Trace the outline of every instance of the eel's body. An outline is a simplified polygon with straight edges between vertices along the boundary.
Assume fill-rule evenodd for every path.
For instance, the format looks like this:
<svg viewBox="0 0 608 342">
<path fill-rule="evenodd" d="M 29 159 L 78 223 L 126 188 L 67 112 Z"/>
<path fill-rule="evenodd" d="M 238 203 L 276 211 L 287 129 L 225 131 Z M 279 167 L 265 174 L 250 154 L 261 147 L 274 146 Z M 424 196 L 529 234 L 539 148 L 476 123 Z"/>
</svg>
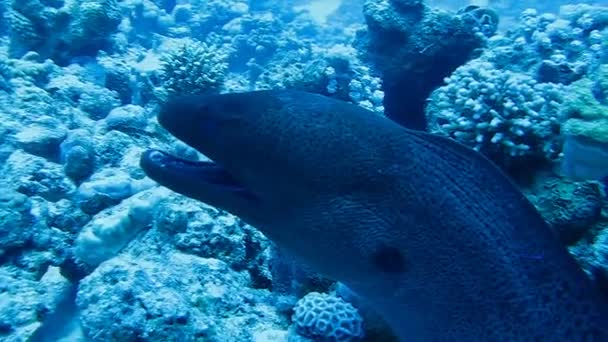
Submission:
<svg viewBox="0 0 608 342">
<path fill-rule="evenodd" d="M 174 135 L 212 159 L 215 163 L 188 162 L 159 151 L 148 151 L 142 156 L 141 165 L 149 176 L 177 192 L 229 211 L 262 230 L 270 239 L 319 271 L 344 283 L 371 304 L 387 321 L 402 341 L 608 341 L 608 305 L 532 206 L 509 180 L 493 165 L 479 154 L 448 139 L 405 129 L 387 119 L 350 104 L 317 95 L 293 91 L 263 91 L 249 93 L 186 97 L 166 104 L 159 115 L 159 122 Z"/>
</svg>

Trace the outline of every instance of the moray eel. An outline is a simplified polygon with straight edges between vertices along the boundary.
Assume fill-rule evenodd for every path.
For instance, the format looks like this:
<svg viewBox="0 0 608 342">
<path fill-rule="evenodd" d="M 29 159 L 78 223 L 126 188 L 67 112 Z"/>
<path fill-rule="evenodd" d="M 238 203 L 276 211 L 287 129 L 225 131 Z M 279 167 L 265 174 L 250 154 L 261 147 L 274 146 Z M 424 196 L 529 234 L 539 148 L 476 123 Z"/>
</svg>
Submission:
<svg viewBox="0 0 608 342">
<path fill-rule="evenodd" d="M 158 117 L 160 124 L 175 136 L 210 158 L 208 162 L 187 161 L 158 150 L 145 151 L 140 165 L 148 176 L 178 193 L 231 212 L 262 231 L 267 237 L 316 270 L 345 284 L 382 315 L 401 341 L 608 341 L 608 305 L 535 209 L 501 171 L 481 155 L 449 139 L 404 128 L 386 118 L 351 104 L 310 93 L 286 90 L 276 90 L 219 95 L 189 96 L 173 100 L 163 106 Z"/>
</svg>

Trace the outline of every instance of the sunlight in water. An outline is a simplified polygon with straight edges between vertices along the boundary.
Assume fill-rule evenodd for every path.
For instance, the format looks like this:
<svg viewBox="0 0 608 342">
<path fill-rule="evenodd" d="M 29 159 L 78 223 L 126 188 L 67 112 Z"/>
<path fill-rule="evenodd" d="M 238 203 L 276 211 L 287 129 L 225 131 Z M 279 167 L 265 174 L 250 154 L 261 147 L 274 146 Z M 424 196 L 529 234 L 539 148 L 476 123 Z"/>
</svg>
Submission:
<svg viewBox="0 0 608 342">
<path fill-rule="evenodd" d="M 341 0 L 314 0 L 307 4 L 295 7 L 296 10 L 302 10 L 300 9 L 308 10 L 315 21 L 322 24 L 326 23 L 328 16 L 338 9 L 341 3 Z"/>
</svg>

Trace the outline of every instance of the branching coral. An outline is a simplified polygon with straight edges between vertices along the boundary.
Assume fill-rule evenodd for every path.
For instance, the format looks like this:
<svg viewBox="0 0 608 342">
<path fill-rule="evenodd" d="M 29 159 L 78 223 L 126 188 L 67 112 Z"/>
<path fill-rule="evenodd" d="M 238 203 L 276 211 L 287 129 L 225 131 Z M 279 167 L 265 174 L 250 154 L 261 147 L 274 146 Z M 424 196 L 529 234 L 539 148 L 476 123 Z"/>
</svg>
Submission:
<svg viewBox="0 0 608 342">
<path fill-rule="evenodd" d="M 523 12 L 520 18 L 519 26 L 500 36 L 493 38 L 489 43 L 490 48 L 484 55 L 485 59 L 494 63 L 498 68 L 521 72 L 533 71 L 538 82 L 548 82 L 569 84 L 585 76 L 589 71 L 594 69 L 601 63 L 608 61 L 608 7 L 577 5 L 562 6 L 558 15 L 550 14 L 539 14 L 535 9 L 529 9 Z"/>
<path fill-rule="evenodd" d="M 449 136 L 481 152 L 503 167 L 511 167 L 515 163 L 533 160 L 552 160 L 559 156 L 560 142 L 558 136 L 560 123 L 559 116 L 559 107 L 562 102 L 562 89 L 559 85 L 538 83 L 530 76 L 509 71 L 502 71 L 495 68 L 491 63 L 476 60 L 457 69 L 453 75 L 446 79 L 446 85 L 433 92 L 426 110 L 430 131 Z"/>
<path fill-rule="evenodd" d="M 162 75 L 163 85 L 170 95 L 176 95 L 197 94 L 217 91 L 222 87 L 227 67 L 226 56 L 219 47 L 196 41 L 189 41 L 177 50 L 161 57 L 162 63 Z"/>
<path fill-rule="evenodd" d="M 270 63 L 256 80 L 255 89 L 288 88 L 293 88 L 321 94 L 346 101 L 352 102 L 378 113 L 383 113 L 384 108 L 382 104 L 384 94 L 381 88 L 381 79 L 373 75 L 371 70 L 358 58 L 356 50 L 348 46 L 339 44 L 328 48 L 316 48 L 285 54 L 284 59 L 277 63 Z M 262 66 L 257 67 L 262 70 Z"/>
<path fill-rule="evenodd" d="M 601 73 L 603 60 L 608 56 L 608 8 L 578 5 L 574 6 L 562 6 L 559 15 L 539 14 L 534 10 L 527 10 L 522 13 L 519 26 L 502 35 L 491 38 L 488 43 L 489 47 L 479 58 L 456 70 L 445 86 L 437 89 L 429 99 L 426 114 L 432 131 L 450 136 L 478 150 L 502 166 L 507 168 L 529 160 L 556 160 L 564 148 L 569 167 L 581 163 L 581 156 L 595 154 L 589 151 L 599 151 L 597 144 L 602 143 L 607 127 L 597 113 L 605 113 L 605 107 L 599 98 L 606 97 L 601 89 L 605 88 L 594 74 Z M 597 157 L 585 158 L 584 162 L 602 159 Z M 582 143 L 586 140 L 594 140 L 593 144 Z M 577 173 L 570 169 L 569 175 Z M 564 136 L 566 144 L 562 146 Z"/>
</svg>

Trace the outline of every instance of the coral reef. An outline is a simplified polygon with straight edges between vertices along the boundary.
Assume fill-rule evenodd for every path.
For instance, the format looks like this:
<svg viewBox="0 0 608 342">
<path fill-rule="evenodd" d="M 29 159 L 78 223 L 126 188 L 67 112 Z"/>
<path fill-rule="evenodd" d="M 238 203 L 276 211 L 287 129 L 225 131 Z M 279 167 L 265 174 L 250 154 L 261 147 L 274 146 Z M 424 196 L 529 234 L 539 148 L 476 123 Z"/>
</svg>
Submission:
<svg viewBox="0 0 608 342">
<path fill-rule="evenodd" d="M 363 107 L 381 114 L 384 110 L 383 101 L 384 95 L 380 78 L 372 74 L 369 68 L 360 61 L 354 48 L 339 44 L 328 48 L 320 48 L 314 49 L 306 54 L 290 54 L 286 56 L 277 64 L 271 63 L 265 68 L 260 67 L 260 73 L 256 80 L 254 87 L 256 89 L 284 88 L 300 89 L 355 103 Z"/>
<path fill-rule="evenodd" d="M 605 38 L 607 34 L 606 8 L 584 5 L 567 5 L 561 7 L 559 14 L 539 14 L 535 9 L 529 9 L 523 12 L 519 19 L 519 25 L 503 34 L 491 38 L 485 58 L 495 64 L 497 68 L 521 72 L 531 71 L 536 79 L 540 82 L 549 82 L 567 84 L 571 83 L 585 76 L 588 71 L 597 68 L 600 63 L 605 63 L 608 56 L 608 46 Z"/>
<path fill-rule="evenodd" d="M 562 168 L 564 174 L 574 178 L 583 179 L 594 179 L 601 180 L 608 176 L 608 136 L 608 64 L 601 64 L 594 73 L 573 83 L 569 86 L 562 111 L 564 122 L 562 128 L 563 134 L 566 138 Z"/>
<path fill-rule="evenodd" d="M 183 0 L 0 0 L 0 193 L 0 339 L 8 341 L 136 340 L 271 341 L 341 340 L 392 341 L 390 333 L 354 294 L 281 252 L 258 231 L 230 214 L 156 187 L 139 168 L 139 157 L 144 148 L 159 147 L 190 160 L 205 160 L 204 156 L 168 135 L 156 122 L 157 104 L 170 96 L 211 92 L 228 92 L 275 88 L 300 88 L 354 103 L 413 128 L 429 127 L 432 132 L 456 139 L 488 156 L 506 170 L 522 169 L 539 177 L 525 192 L 593 279 L 601 283 L 608 273 L 607 196 L 593 179 L 602 179 L 608 168 L 606 101 L 608 85 L 608 11 L 605 7 L 585 5 L 563 6 L 557 15 L 528 9 L 506 30 L 497 32 L 498 14 L 488 8 L 469 6 L 455 12 L 437 9 L 420 0 L 343 1 L 338 10 L 319 22 L 309 11 L 308 1 Z M 533 161 L 561 161 L 562 171 L 575 181 L 541 175 Z M 333 319 L 346 323 L 341 331 Z"/>
<path fill-rule="evenodd" d="M 31 0 L 13 0 L 8 15 L 11 40 L 10 50 L 13 57 L 20 57 L 28 51 L 35 51 L 46 57 L 51 57 L 61 64 L 68 62 L 73 57 L 83 55 L 93 55 L 99 50 L 108 47 L 110 35 L 115 32 L 121 20 L 121 13 L 116 0 L 96 0 L 84 2 L 71 0 L 63 1 Z"/>
<path fill-rule="evenodd" d="M 573 83 L 567 88 L 567 92 L 562 110 L 565 121 L 563 126 L 564 134 L 571 136 L 583 137 L 604 144 L 608 144 L 608 64 L 603 64 L 598 67 L 598 72 L 577 81 Z"/>
<path fill-rule="evenodd" d="M 484 46 L 485 39 L 496 31 L 498 23 L 498 15 L 487 8 L 468 7 L 459 13 L 454 13 L 428 7 L 421 1 L 411 1 L 391 0 L 373 1 L 364 2 L 364 11 L 367 29 L 359 32 L 357 45 L 367 58 L 382 75 L 383 87 L 385 93 L 384 104 L 386 115 L 393 120 L 407 127 L 423 130 L 426 126 L 424 111 L 425 100 L 434 88 L 440 85 L 444 78 L 472 57 L 475 51 Z"/>
<path fill-rule="evenodd" d="M 565 245 L 574 245 L 602 221 L 603 196 L 597 182 L 585 181 L 578 182 L 570 180 L 566 180 L 542 174 L 537 182 L 532 187 L 527 189 L 527 196 L 555 231 Z"/>
<path fill-rule="evenodd" d="M 82 324 L 85 335 L 107 340 L 134 340 L 139 339 L 162 340 L 186 339 L 196 341 L 247 341 L 254 331 L 280 330 L 283 320 L 268 304 L 269 292 L 262 290 L 250 289 L 247 274 L 234 271 L 224 262 L 211 258 L 204 258 L 177 252 L 161 252 L 161 255 L 140 257 L 123 255 L 103 264 L 81 282 L 77 298 L 78 307 L 82 310 Z M 265 316 L 264 323 L 255 324 L 258 316 Z"/>
<path fill-rule="evenodd" d="M 478 150 L 509 171 L 532 161 L 540 162 L 535 167 L 560 159 L 564 151 L 566 174 L 573 177 L 599 179 L 602 175 L 590 174 L 589 168 L 602 168 L 604 164 L 587 168 L 577 176 L 573 164 L 583 165 L 591 159 L 600 161 L 596 154 L 599 135 L 604 137 L 602 119 L 584 119 L 584 112 L 604 113 L 602 82 L 608 48 L 602 37 L 607 33 L 606 8 L 583 5 L 562 6 L 559 15 L 539 14 L 533 9 L 523 11 L 519 25 L 504 33 L 495 35 L 488 40 L 487 47 L 481 55 L 455 71 L 429 98 L 426 108 L 426 117 L 430 124 L 430 131 L 452 137 L 461 142 Z M 589 138 L 595 142 L 582 141 Z M 600 147 L 600 156 L 605 155 Z"/>
<path fill-rule="evenodd" d="M 5 341 L 18 341 L 42 336 L 55 337 L 53 332 L 43 336 L 40 332 L 52 329 L 47 326 L 53 323 L 65 324 L 60 317 L 72 309 L 68 303 L 73 300 L 74 286 L 64 277 L 60 274 L 59 267 L 49 267 L 39 279 L 33 278 L 26 273 L 14 268 L 3 266 L 0 270 L 0 281 L 2 285 L 0 289 L 0 333 Z M 56 326 L 55 331 L 61 336 L 62 326 Z"/>
</svg>

